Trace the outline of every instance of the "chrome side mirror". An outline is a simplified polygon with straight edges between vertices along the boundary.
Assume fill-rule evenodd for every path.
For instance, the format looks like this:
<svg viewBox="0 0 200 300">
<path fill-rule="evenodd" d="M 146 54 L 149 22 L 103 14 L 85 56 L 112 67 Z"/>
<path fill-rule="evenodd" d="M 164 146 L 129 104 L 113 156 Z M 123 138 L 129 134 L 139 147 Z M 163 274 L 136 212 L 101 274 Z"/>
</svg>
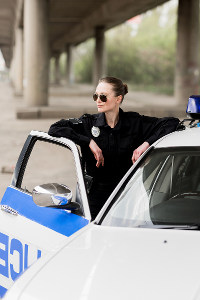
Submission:
<svg viewBox="0 0 200 300">
<path fill-rule="evenodd" d="M 39 206 L 46 207 L 51 207 L 69 210 L 75 210 L 79 209 L 80 205 L 79 204 L 75 202 L 71 202 L 72 198 L 72 192 L 67 186 L 63 184 L 53 183 L 49 183 L 47 184 L 39 185 L 34 188 L 32 194 L 34 203 Z"/>
</svg>

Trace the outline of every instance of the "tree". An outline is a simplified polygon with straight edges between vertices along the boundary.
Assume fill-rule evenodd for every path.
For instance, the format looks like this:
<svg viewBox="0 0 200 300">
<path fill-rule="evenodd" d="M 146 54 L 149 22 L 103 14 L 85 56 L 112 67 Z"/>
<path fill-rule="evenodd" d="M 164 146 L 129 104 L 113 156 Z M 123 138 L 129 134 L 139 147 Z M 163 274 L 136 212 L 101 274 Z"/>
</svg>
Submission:
<svg viewBox="0 0 200 300">
<path fill-rule="evenodd" d="M 123 24 L 106 32 L 107 66 L 107 74 L 118 77 L 127 82 L 142 87 L 146 89 L 154 87 L 160 91 L 173 92 L 175 61 L 176 27 L 176 6 L 170 7 L 166 4 L 146 13 L 141 16 L 141 21 L 136 32 L 128 21 Z M 79 82 L 92 82 L 94 40 L 90 39 L 85 43 L 80 45 L 77 49 L 76 77 Z"/>
</svg>

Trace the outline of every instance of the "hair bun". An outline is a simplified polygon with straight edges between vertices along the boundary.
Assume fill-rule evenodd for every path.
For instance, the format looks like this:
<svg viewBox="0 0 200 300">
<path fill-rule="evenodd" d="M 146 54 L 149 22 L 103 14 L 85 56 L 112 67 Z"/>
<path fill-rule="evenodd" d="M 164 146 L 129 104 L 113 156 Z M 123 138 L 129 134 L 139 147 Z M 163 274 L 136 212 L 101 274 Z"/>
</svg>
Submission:
<svg viewBox="0 0 200 300">
<path fill-rule="evenodd" d="M 123 84 L 124 86 L 124 95 L 128 93 L 128 88 L 127 84 Z"/>
</svg>

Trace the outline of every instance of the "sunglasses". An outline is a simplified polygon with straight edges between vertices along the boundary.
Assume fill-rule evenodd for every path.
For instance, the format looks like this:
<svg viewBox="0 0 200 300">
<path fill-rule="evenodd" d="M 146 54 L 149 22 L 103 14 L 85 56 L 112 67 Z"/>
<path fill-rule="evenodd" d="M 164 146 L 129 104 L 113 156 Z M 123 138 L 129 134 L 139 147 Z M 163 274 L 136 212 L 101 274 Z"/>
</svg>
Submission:
<svg viewBox="0 0 200 300">
<path fill-rule="evenodd" d="M 93 96 L 93 100 L 96 101 L 97 101 L 97 100 L 99 97 L 102 102 L 106 102 L 107 100 L 107 96 L 103 94 L 97 95 L 99 94 L 94 93 Z"/>
</svg>

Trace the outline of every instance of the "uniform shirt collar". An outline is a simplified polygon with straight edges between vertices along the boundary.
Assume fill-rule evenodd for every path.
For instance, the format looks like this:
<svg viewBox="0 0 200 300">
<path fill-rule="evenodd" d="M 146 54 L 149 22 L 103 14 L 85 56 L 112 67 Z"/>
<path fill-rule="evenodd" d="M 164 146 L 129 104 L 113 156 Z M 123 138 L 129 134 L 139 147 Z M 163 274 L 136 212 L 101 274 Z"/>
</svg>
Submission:
<svg viewBox="0 0 200 300">
<path fill-rule="evenodd" d="M 95 123 L 96 128 L 97 127 L 106 126 L 107 124 L 105 118 L 105 114 L 103 113 L 99 113 L 97 116 Z"/>
<path fill-rule="evenodd" d="M 104 127 L 108 126 L 106 122 L 105 115 L 105 113 L 100 113 L 99 115 L 98 113 L 95 124 L 96 127 L 100 127 L 104 126 Z M 120 129 L 121 125 L 121 121 L 123 117 L 124 112 L 123 111 L 120 107 L 119 112 L 119 120 L 117 124 L 114 129 Z"/>
</svg>

